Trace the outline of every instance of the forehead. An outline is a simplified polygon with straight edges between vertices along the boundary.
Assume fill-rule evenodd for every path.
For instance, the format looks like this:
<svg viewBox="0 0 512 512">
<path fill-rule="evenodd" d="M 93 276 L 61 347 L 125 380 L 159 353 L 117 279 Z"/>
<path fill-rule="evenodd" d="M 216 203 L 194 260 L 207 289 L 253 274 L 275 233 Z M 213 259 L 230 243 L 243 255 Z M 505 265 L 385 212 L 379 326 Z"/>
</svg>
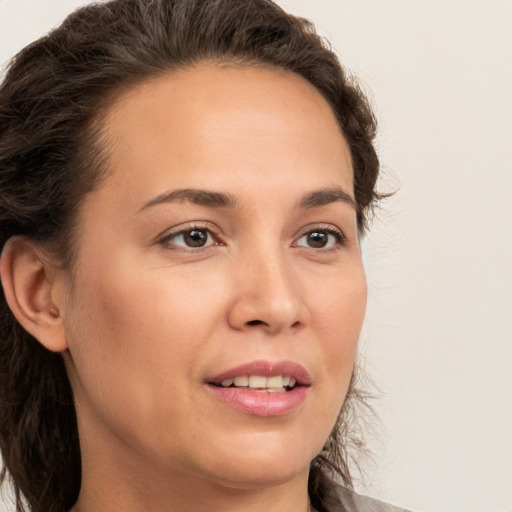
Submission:
<svg viewBox="0 0 512 512">
<path fill-rule="evenodd" d="M 114 181 L 136 180 L 142 174 L 147 178 L 138 184 L 139 190 L 149 196 L 175 186 L 172 179 L 187 180 L 186 186 L 197 187 L 208 177 L 210 188 L 222 190 L 229 179 L 249 185 L 255 170 L 267 176 L 272 184 L 288 183 L 306 168 L 311 181 L 334 181 L 352 194 L 352 168 L 348 149 L 332 109 L 318 91 L 307 81 L 294 73 L 263 68 L 205 64 L 195 68 L 168 73 L 144 82 L 121 95 L 109 109 L 104 130 Z"/>
</svg>

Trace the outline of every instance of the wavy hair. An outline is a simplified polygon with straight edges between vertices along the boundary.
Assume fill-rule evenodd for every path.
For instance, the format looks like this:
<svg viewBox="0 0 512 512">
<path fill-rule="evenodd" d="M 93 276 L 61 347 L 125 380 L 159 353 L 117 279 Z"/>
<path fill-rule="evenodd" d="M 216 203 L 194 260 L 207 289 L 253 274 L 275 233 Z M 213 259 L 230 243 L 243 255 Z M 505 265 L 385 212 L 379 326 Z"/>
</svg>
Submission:
<svg viewBox="0 0 512 512">
<path fill-rule="evenodd" d="M 60 26 L 22 50 L 10 63 L 0 89 L 0 249 L 11 236 L 23 235 L 52 247 L 65 265 L 72 265 L 75 223 L 82 198 L 100 185 L 105 169 L 104 152 L 96 129 L 114 96 L 128 88 L 157 75 L 205 61 L 263 66 L 294 72 L 312 83 L 332 107 L 349 147 L 352 159 L 359 231 L 363 234 L 372 205 L 380 198 L 375 188 L 380 166 L 374 146 L 376 123 L 372 110 L 354 78 L 344 70 L 326 42 L 317 35 L 311 22 L 288 14 L 270 0 L 115 0 L 87 5 L 71 14 Z M 0 292 L 0 447 L 4 465 L 2 479 L 8 474 L 15 491 L 17 512 L 67 512 L 77 500 L 81 479 L 81 464 L 78 431 L 72 392 L 61 355 L 48 351 L 19 325 Z M 309 487 L 311 501 L 317 510 L 322 510 L 331 498 L 334 478 L 351 487 L 349 451 L 352 441 L 350 418 L 354 404 L 363 397 L 353 382 L 336 426 L 322 451 L 311 463 Z"/>
</svg>

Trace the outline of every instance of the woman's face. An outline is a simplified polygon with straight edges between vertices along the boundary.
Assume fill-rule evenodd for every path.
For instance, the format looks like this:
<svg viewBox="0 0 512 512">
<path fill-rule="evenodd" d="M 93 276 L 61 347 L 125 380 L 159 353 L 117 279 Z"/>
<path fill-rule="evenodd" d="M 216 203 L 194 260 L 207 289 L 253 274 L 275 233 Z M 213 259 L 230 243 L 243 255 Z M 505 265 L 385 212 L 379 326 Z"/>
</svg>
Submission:
<svg viewBox="0 0 512 512">
<path fill-rule="evenodd" d="M 358 242 L 351 162 L 347 146 L 329 105 L 311 85 L 294 74 L 249 67 L 203 65 L 191 70 L 174 72 L 138 86 L 116 100 L 107 117 L 104 134 L 111 170 L 98 190 L 85 197 L 79 218 L 78 253 L 73 269 L 62 277 L 66 292 L 61 304 L 69 349 L 65 356 L 76 399 L 84 465 L 91 459 L 107 472 L 142 470 L 198 478 L 235 487 L 283 482 L 307 473 L 309 463 L 321 449 L 334 424 L 348 389 L 366 302 L 366 284 Z"/>
</svg>

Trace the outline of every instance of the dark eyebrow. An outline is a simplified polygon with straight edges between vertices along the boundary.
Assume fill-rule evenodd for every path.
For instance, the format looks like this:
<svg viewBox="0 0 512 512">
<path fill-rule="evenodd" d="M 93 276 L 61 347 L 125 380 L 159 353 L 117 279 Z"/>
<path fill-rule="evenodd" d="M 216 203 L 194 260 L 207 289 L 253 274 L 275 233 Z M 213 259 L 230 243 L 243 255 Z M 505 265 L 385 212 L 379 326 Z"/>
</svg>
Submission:
<svg viewBox="0 0 512 512">
<path fill-rule="evenodd" d="M 188 201 L 198 205 L 216 208 L 235 208 L 238 203 L 236 199 L 233 195 L 228 194 L 197 189 L 179 189 L 163 193 L 144 203 L 138 211 L 140 212 L 146 209 L 159 204 L 174 202 Z"/>
<path fill-rule="evenodd" d="M 323 206 L 335 202 L 341 202 L 349 205 L 357 211 L 357 204 L 350 194 L 349 194 L 342 189 L 337 187 L 327 189 L 314 191 L 307 194 L 299 201 L 298 208 L 305 209 Z"/>
</svg>

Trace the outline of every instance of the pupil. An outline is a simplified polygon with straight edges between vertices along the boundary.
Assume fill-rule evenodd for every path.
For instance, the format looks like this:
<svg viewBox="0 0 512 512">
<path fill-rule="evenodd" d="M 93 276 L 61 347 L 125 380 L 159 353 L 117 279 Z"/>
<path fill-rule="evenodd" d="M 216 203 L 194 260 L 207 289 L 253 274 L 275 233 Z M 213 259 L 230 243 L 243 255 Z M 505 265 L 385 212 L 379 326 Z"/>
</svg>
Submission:
<svg viewBox="0 0 512 512">
<path fill-rule="evenodd" d="M 308 235 L 308 242 L 311 247 L 318 248 L 324 247 L 327 243 L 328 237 L 326 233 L 320 232 L 313 232 Z"/>
<path fill-rule="evenodd" d="M 193 247 L 200 247 L 204 246 L 207 240 L 207 232 L 203 230 L 192 230 L 185 234 L 185 240 L 188 246 Z"/>
</svg>

